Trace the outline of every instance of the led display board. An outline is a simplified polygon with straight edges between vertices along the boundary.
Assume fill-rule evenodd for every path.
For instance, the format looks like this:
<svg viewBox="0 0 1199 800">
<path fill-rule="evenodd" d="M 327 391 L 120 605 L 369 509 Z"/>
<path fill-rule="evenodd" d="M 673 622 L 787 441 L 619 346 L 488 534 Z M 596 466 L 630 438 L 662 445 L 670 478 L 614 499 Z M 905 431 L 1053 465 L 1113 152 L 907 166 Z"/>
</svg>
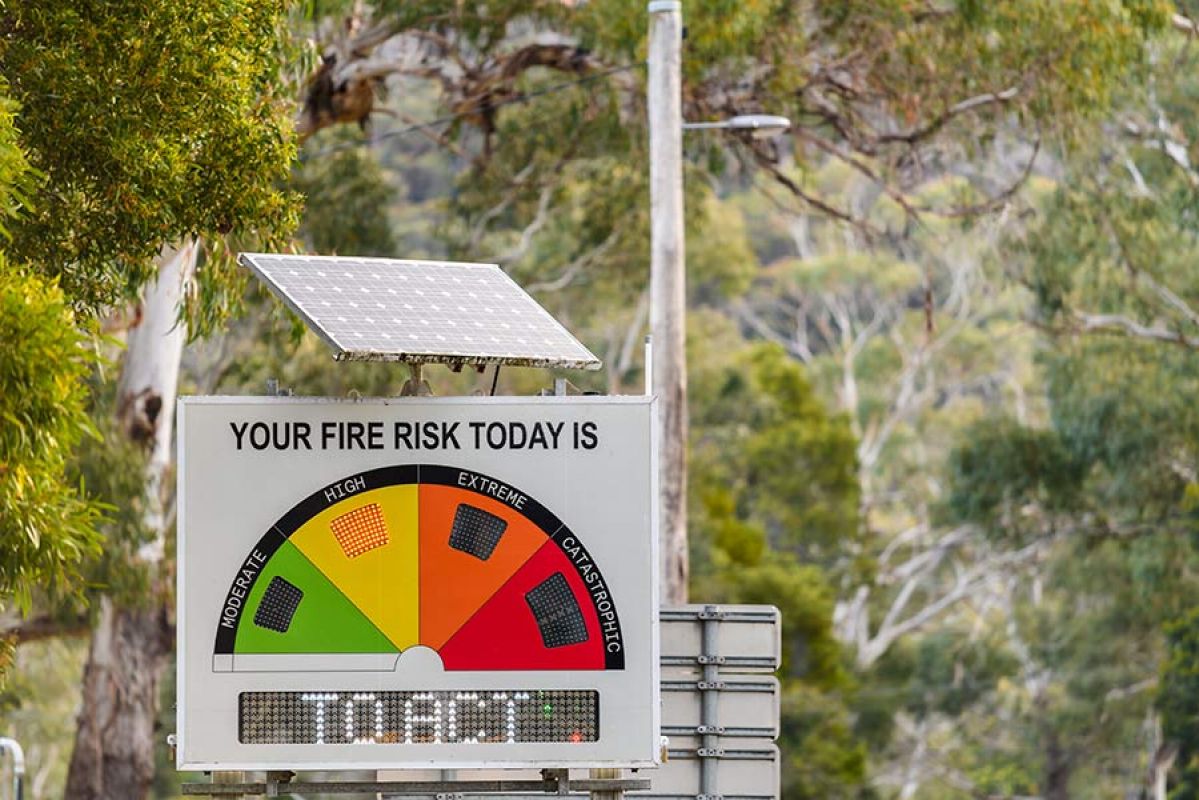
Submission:
<svg viewBox="0 0 1199 800">
<path fill-rule="evenodd" d="M 657 580 L 651 400 L 640 397 L 473 398 L 346 400 L 271 398 L 183 398 L 179 405 L 178 767 L 182 769 L 365 769 L 409 766 L 438 768 L 651 765 L 658 755 Z"/>
</svg>

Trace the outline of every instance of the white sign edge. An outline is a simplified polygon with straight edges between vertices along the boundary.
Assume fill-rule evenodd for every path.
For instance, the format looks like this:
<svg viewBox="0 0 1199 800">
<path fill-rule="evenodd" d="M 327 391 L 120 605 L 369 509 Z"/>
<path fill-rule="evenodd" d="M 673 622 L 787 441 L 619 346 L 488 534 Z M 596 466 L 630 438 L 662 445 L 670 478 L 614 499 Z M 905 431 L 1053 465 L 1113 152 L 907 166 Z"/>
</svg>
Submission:
<svg viewBox="0 0 1199 800">
<path fill-rule="evenodd" d="M 481 398 L 465 396 L 404 398 L 380 397 L 348 398 L 284 396 L 187 395 L 176 398 L 176 519 L 184 519 L 185 503 L 178 488 L 185 479 L 185 466 L 181 455 L 185 434 L 187 405 L 270 404 L 282 401 L 293 404 L 352 404 L 418 401 L 452 405 L 477 405 Z M 658 401 L 656 395 L 581 395 L 533 397 L 511 396 L 488 398 L 488 405 L 514 405 L 533 401 L 557 404 L 586 400 L 650 406 L 650 497 L 657 499 L 659 487 L 659 426 L 655 424 Z M 564 766 L 560 761 L 505 761 L 467 762 L 435 760 L 423 763 L 364 762 L 316 762 L 304 765 L 304 771 L 380 770 L 459 769 L 544 769 Z M 651 584 L 651 661 L 653 677 L 653 704 L 651 715 L 654 731 L 661 731 L 661 681 L 659 616 L 661 575 L 659 526 L 660 514 L 654 512 L 651 516 L 651 558 L 654 563 Z M 250 771 L 273 768 L 258 762 L 203 762 L 185 760 L 186 738 L 175 740 L 175 766 L 177 771 L 212 771 L 217 770 Z M 570 761 L 570 768 L 649 768 L 661 765 L 660 749 L 655 749 L 653 758 L 648 760 L 592 761 Z M 185 615 L 177 615 L 176 636 L 176 687 L 185 685 L 186 646 Z M 185 555 L 183 549 L 176 547 L 176 598 L 184 596 Z M 179 703 L 176 691 L 176 737 L 185 729 L 185 704 Z"/>
</svg>

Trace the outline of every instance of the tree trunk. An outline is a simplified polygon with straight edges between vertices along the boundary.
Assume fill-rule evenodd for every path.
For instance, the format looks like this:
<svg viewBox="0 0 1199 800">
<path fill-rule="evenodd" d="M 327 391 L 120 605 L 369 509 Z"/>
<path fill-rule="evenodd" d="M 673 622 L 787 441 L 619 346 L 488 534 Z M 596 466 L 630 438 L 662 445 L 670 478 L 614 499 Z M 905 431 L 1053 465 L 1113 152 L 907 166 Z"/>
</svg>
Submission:
<svg viewBox="0 0 1199 800">
<path fill-rule="evenodd" d="M 145 511 L 144 522 L 156 537 L 136 555 L 151 575 L 151 594 L 139 605 L 125 606 L 110 598 L 103 598 L 84 673 L 82 701 L 65 794 L 73 800 L 116 798 L 135 800 L 146 797 L 152 785 L 157 734 L 155 730 L 161 677 L 172 653 L 174 632 L 169 577 L 162 564 L 166 532 L 170 523 L 170 475 L 175 400 L 185 329 L 177 320 L 180 298 L 195 269 L 197 246 L 191 240 L 176 248 L 163 248 L 157 280 L 146 291 L 139 323 L 130 332 L 119 385 L 116 414 L 122 433 L 146 448 L 149 455 L 144 492 Z"/>
<path fill-rule="evenodd" d="M 166 607 L 119 608 L 108 598 L 102 598 L 99 624 L 94 632 L 83 682 L 83 705 L 80 712 L 65 794 L 73 800 L 108 798 L 142 798 L 147 796 L 154 776 L 155 730 L 161 676 L 170 659 L 174 631 Z"/>
<path fill-rule="evenodd" d="M 1056 731 L 1050 730 L 1047 736 L 1043 797 L 1047 800 L 1070 800 L 1069 784 L 1074 764 L 1070 754 L 1062 745 Z"/>
</svg>

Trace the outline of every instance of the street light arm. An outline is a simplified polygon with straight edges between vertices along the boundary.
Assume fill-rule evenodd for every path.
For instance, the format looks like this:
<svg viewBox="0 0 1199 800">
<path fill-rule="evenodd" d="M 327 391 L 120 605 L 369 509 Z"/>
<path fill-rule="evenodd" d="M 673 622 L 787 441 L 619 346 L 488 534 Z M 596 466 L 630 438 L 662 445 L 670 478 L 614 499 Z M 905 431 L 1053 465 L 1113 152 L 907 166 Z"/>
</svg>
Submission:
<svg viewBox="0 0 1199 800">
<path fill-rule="evenodd" d="M 716 122 L 684 122 L 682 126 L 682 130 L 727 130 L 731 127 L 727 121 L 718 121 Z"/>
<path fill-rule="evenodd" d="M 790 128 L 791 124 L 789 119 L 783 116 L 754 114 L 735 116 L 727 120 L 706 122 L 684 122 L 682 126 L 683 130 L 723 130 L 752 131 L 755 137 L 763 137 L 775 135 L 784 132 Z"/>
</svg>

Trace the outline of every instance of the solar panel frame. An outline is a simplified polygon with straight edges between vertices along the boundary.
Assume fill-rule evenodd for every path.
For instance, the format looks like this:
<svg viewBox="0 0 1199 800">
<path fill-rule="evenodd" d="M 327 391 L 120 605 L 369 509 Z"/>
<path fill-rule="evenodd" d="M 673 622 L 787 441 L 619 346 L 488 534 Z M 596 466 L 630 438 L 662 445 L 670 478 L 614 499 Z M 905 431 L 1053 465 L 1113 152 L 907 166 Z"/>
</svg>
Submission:
<svg viewBox="0 0 1199 800">
<path fill-rule="evenodd" d="M 518 366 L 599 369 L 602 362 L 495 264 L 422 260 L 242 253 L 238 259 L 334 350 L 334 359 L 346 361 L 383 361 L 461 365 L 500 364 Z M 380 310 L 368 312 L 381 317 L 390 315 L 391 323 L 379 322 L 364 313 L 362 320 L 384 340 L 396 339 L 396 347 L 355 345 L 349 338 L 366 339 L 367 334 L 346 330 L 355 326 L 339 316 L 335 326 L 323 323 L 308 301 L 299 297 L 300 291 L 316 294 L 313 282 L 330 284 L 326 287 L 337 296 L 355 288 Z M 454 312 L 430 300 L 424 310 L 405 303 L 403 311 L 382 301 L 403 303 L 394 287 L 383 283 L 394 276 L 403 282 L 422 277 L 439 293 L 457 304 Z M 474 336 L 463 333 L 457 342 L 445 334 L 455 334 L 459 325 L 483 328 L 479 319 L 457 315 L 474 311 L 487 316 L 487 323 L 506 330 L 474 333 L 490 340 L 476 344 Z M 447 287 L 477 278 L 483 288 L 494 295 L 480 301 L 474 293 L 455 299 Z M 296 272 L 297 266 L 309 271 L 318 267 L 342 270 L 345 287 L 328 280 L 323 271 L 303 284 L 286 279 L 303 277 Z M 517 333 L 507 334 L 515 317 L 522 317 L 531 338 L 541 336 L 540 344 L 526 341 Z M 432 335 L 448 344 L 431 348 L 421 332 L 426 328 L 434 329 Z M 358 281 L 355 270 L 375 280 L 377 293 Z M 398 272 L 380 278 L 378 270 L 409 270 L 407 276 Z M 430 267 L 446 272 L 444 276 L 430 275 Z M 308 298 L 331 308 L 331 300 Z M 290 266 L 292 275 L 285 277 L 278 273 Z M 345 300 L 351 307 L 358 308 L 354 300 Z M 423 295 L 422 289 L 412 289 L 418 295 Z M 416 342 L 405 346 L 400 341 Z"/>
</svg>

